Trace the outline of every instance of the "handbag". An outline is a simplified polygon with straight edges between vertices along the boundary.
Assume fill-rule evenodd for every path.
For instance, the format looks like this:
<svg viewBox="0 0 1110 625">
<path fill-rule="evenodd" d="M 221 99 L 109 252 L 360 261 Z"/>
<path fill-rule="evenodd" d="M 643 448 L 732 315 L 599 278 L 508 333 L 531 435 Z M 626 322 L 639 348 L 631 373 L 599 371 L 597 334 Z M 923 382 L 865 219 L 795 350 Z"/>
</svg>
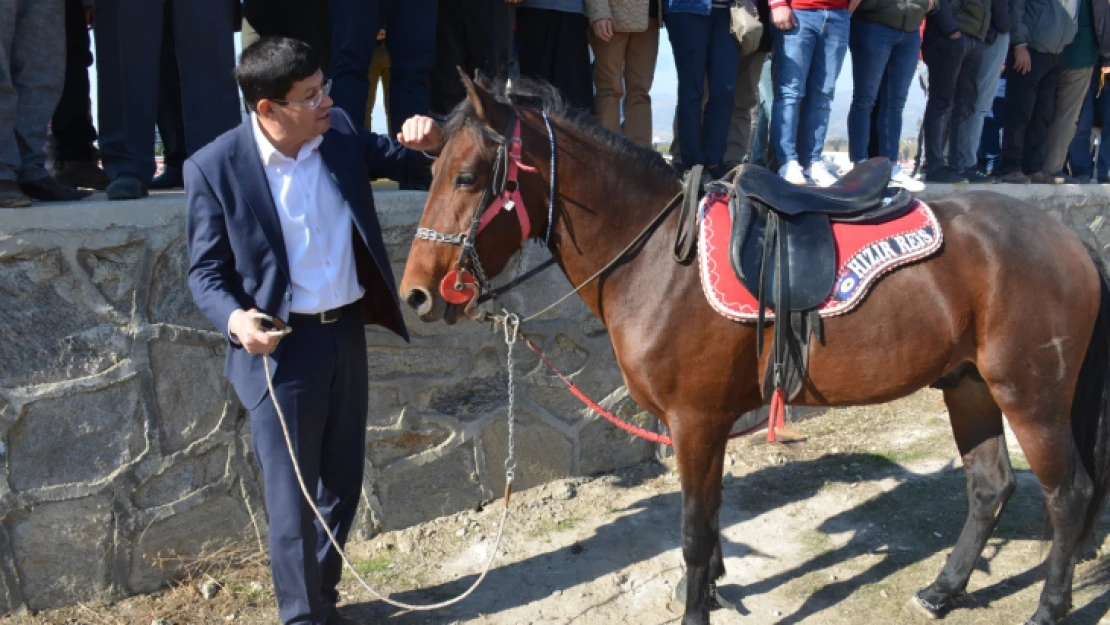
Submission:
<svg viewBox="0 0 1110 625">
<path fill-rule="evenodd" d="M 753 0 L 735 0 L 730 7 L 730 30 L 736 38 L 740 49 L 741 56 L 751 54 L 757 50 L 763 34 L 763 25 L 759 18 L 758 11 Z"/>
</svg>

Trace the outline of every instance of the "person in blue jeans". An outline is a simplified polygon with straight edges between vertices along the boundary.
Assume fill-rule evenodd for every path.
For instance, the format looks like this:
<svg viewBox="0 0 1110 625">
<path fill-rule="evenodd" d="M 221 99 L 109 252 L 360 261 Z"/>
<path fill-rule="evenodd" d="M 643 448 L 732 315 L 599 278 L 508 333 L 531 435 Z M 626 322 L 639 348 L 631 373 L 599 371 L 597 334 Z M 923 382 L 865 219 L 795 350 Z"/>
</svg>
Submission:
<svg viewBox="0 0 1110 625">
<path fill-rule="evenodd" d="M 1068 156 L 1071 176 L 1083 182 L 1094 180 L 1101 184 L 1110 183 L 1110 148 L 1105 148 L 1105 141 L 1109 134 L 1107 128 L 1110 117 L 1110 95 L 1104 87 L 1100 92 L 1100 72 L 1096 71 L 1087 94 L 1078 120 L 1076 133 L 1069 147 Z M 1097 163 L 1092 153 L 1092 130 L 1096 123 L 1096 115 L 1103 129 L 1098 147 Z"/>
<path fill-rule="evenodd" d="M 997 175 L 1001 160 L 1001 144 L 1005 106 L 1006 78 L 999 78 L 991 106 L 985 115 L 981 125 L 981 130 L 977 144 L 977 158 L 979 165 L 979 170 L 986 175 L 993 176 Z"/>
<path fill-rule="evenodd" d="M 984 41 L 985 47 L 978 77 L 978 88 L 974 112 L 968 123 L 966 140 L 957 145 L 956 171 L 967 179 L 969 183 L 980 184 L 994 182 L 994 178 L 987 174 L 988 170 L 977 167 L 981 159 L 979 147 L 981 138 L 988 132 L 984 127 L 985 121 L 993 106 L 998 106 L 995 95 L 1003 73 L 1002 69 L 1009 51 L 1010 33 L 1009 0 L 992 0 L 990 26 Z M 997 131 L 994 137 L 995 153 L 999 152 L 1002 115 L 999 111 L 993 118 L 997 123 Z M 959 130 L 950 127 L 950 132 Z M 953 125 L 959 125 L 954 119 Z"/>
<path fill-rule="evenodd" d="M 876 118 L 877 154 L 895 163 L 891 178 L 892 183 L 912 191 L 924 190 L 924 185 L 903 172 L 897 164 L 903 110 L 916 70 L 921 43 L 919 30 L 927 11 L 932 10 L 933 0 L 862 0 L 852 15 L 850 37 L 854 85 L 852 101 L 848 118 L 849 154 L 853 163 L 868 159 L 873 109 L 878 101 Z"/>
<path fill-rule="evenodd" d="M 704 165 L 715 177 L 726 174 L 724 160 L 734 103 L 733 98 L 738 65 L 739 46 L 730 31 L 729 0 L 665 0 L 664 19 L 672 47 L 678 78 L 677 126 L 679 138 L 679 151 L 682 167 L 688 169 L 695 165 Z M 703 90 L 708 84 L 708 98 L 703 109 Z"/>
<path fill-rule="evenodd" d="M 773 55 L 768 55 L 764 62 L 758 86 L 759 96 L 758 116 L 753 134 L 751 153 L 751 163 L 763 167 L 770 167 L 769 160 L 773 161 L 773 157 L 769 159 L 768 149 L 770 142 L 770 127 L 774 94 L 772 75 L 772 63 Z"/>
<path fill-rule="evenodd" d="M 772 108 L 772 140 L 782 177 L 791 183 L 828 186 L 836 182 L 836 178 L 825 166 L 821 160 L 836 83 L 848 47 L 850 17 L 847 0 L 772 0 L 770 4 L 774 28 L 774 50 L 775 96 Z"/>
</svg>

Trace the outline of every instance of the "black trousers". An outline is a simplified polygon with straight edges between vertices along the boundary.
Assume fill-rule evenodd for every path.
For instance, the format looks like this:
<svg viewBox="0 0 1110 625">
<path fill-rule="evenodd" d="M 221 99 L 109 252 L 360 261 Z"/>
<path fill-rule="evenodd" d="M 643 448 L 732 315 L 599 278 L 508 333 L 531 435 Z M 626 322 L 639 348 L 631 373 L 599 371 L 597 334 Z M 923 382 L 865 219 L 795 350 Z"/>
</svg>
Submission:
<svg viewBox="0 0 1110 625">
<path fill-rule="evenodd" d="M 593 81 L 587 32 L 589 25 L 585 16 L 581 14 L 552 10 L 522 7 L 517 9 L 517 30 L 516 37 L 520 71 L 523 77 L 542 79 L 554 85 L 567 100 L 570 106 L 593 113 Z"/>
<path fill-rule="evenodd" d="M 376 43 L 376 33 L 383 27 L 386 31 L 385 44 L 390 56 L 390 87 L 389 91 L 390 135 L 396 135 L 406 120 L 415 115 L 428 114 L 430 103 L 430 77 L 435 61 L 437 0 L 330 0 L 329 8 L 332 30 L 332 50 L 329 74 L 333 80 L 331 96 L 336 106 L 346 110 L 355 121 L 364 119 L 369 90 L 369 70 Z"/>
<path fill-rule="evenodd" d="M 158 89 L 158 105 L 156 124 L 163 146 L 163 154 L 166 167 L 180 170 L 188 155 L 185 146 L 185 135 L 182 106 L 182 97 L 171 11 L 165 11 Z"/>
<path fill-rule="evenodd" d="M 105 170 L 114 179 L 122 175 L 130 175 L 146 181 L 154 175 L 154 134 L 157 112 L 164 11 L 171 11 L 180 79 L 186 152 L 193 153 L 226 131 L 238 125 L 242 119 L 237 87 L 232 74 L 235 63 L 233 35 L 239 18 L 239 4 L 233 0 L 171 0 L 164 2 L 145 0 L 97 0 L 95 21 L 101 154 Z"/>
<path fill-rule="evenodd" d="M 86 24 L 82 0 L 65 0 L 66 70 L 63 91 L 51 121 L 52 134 L 54 141 L 54 158 L 58 161 L 95 161 L 99 158 L 94 144 L 97 134 L 92 118 L 88 69 L 93 63 L 91 43 Z"/>
<path fill-rule="evenodd" d="M 974 113 L 978 95 L 978 77 L 986 46 L 982 41 L 966 35 L 954 40 L 927 28 L 922 50 L 923 58 L 929 69 L 929 83 L 927 103 L 923 121 L 923 130 L 925 141 L 925 165 L 928 170 L 945 166 L 946 142 L 950 147 L 949 151 L 955 162 L 956 146 L 961 145 L 969 139 L 965 135 L 970 129 L 970 121 Z"/>
<path fill-rule="evenodd" d="M 260 37 L 273 36 L 282 36 L 297 39 L 310 45 L 317 54 L 324 73 L 328 73 L 331 51 L 331 35 L 328 14 L 328 0 L 243 0 L 243 17 Z"/>
<path fill-rule="evenodd" d="M 368 402 L 368 370 L 365 329 L 354 306 L 337 321 L 329 324 L 291 322 L 292 333 L 282 339 L 272 382 L 294 445 L 298 465 L 317 506 L 340 543 L 344 543 L 354 521 L 362 487 Z M 269 542 L 273 583 L 281 620 L 285 625 L 322 625 L 334 612 L 339 597 L 336 588 L 342 574 L 342 561 L 301 494 L 272 397 L 268 394 L 259 405 L 250 411 L 252 444 L 263 477 L 265 502 L 269 521 Z"/>
<path fill-rule="evenodd" d="M 1022 74 L 1013 69 L 1013 52 L 1008 53 L 1006 79 L 1006 93 L 1003 123 L 1002 154 L 999 170 L 1000 176 L 1019 170 L 1029 174 L 1040 172 L 1044 165 L 1045 157 L 1044 148 L 1054 113 L 1057 87 L 1063 70 L 1063 56 L 1043 53 L 1029 48 L 1031 68 L 1028 73 Z"/>
<path fill-rule="evenodd" d="M 502 0 L 439 0 L 436 31 L 436 56 L 435 67 L 431 77 L 431 111 L 445 116 L 467 96 L 457 71 L 459 67 L 473 79 L 476 70 L 486 77 L 502 79 L 508 77 L 515 6 Z"/>
</svg>

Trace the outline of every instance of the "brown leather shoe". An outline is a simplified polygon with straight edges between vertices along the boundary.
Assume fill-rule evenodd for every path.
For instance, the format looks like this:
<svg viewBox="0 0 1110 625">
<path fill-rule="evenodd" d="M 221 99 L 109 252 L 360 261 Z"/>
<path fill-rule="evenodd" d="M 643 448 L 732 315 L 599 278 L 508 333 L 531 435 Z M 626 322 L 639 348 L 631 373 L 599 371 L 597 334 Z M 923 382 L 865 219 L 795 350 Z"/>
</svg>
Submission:
<svg viewBox="0 0 1110 625">
<path fill-rule="evenodd" d="M 74 189 L 60 183 L 50 176 L 28 183 L 22 183 L 18 186 L 27 196 L 35 200 L 46 202 L 56 202 L 77 201 L 90 196 L 93 192 Z"/>
<path fill-rule="evenodd" d="M 53 166 L 54 178 L 62 184 L 76 188 L 85 188 L 103 191 L 111 181 L 109 177 L 97 163 L 92 161 L 56 161 Z"/>
<path fill-rule="evenodd" d="M 1065 182 L 1063 177 L 1050 174 L 1043 172 L 1037 172 L 1029 176 L 1030 182 L 1034 184 L 1062 184 Z"/>
<path fill-rule="evenodd" d="M 30 207 L 32 203 L 31 199 L 26 196 L 20 189 L 19 185 L 14 181 L 0 180 L 0 208 L 10 209 Z"/>
<path fill-rule="evenodd" d="M 999 180 L 1001 183 L 1012 184 L 1029 184 L 1031 179 L 1019 170 L 1015 170 L 1001 176 Z"/>
</svg>

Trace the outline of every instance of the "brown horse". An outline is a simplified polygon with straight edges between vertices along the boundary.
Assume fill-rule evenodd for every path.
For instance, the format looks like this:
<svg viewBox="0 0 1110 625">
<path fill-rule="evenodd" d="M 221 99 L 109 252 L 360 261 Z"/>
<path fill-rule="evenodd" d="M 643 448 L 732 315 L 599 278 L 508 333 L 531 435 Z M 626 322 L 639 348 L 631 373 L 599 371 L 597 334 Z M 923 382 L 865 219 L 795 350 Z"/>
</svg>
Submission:
<svg viewBox="0 0 1110 625">
<path fill-rule="evenodd" d="M 1103 266 L 1074 233 L 1049 215 L 1015 199 L 986 192 L 961 194 L 931 204 L 946 236 L 941 252 L 884 277 L 854 313 L 825 320 L 823 344 L 811 342 L 808 383 L 791 403 L 810 406 L 845 406 L 887 402 L 931 385 L 942 388 L 954 436 L 965 467 L 969 505 L 967 521 L 939 577 L 915 596 L 918 605 L 939 617 L 963 589 L 1016 484 L 1002 431 L 1005 414 L 1043 491 L 1053 531 L 1044 587 L 1031 624 L 1057 623 L 1069 612 L 1077 550 L 1097 519 L 1108 488 L 1107 376 L 1110 371 L 1110 290 Z M 445 303 L 439 286 L 446 274 L 460 266 L 481 277 L 476 260 L 490 277 L 502 272 L 525 238 L 546 239 L 551 253 L 572 284 L 580 286 L 624 251 L 682 189 L 678 178 L 656 152 L 636 146 L 567 111 L 548 87 L 529 83 L 488 89 L 464 78 L 468 96 L 445 124 L 445 144 L 433 168 L 434 178 L 401 285 L 402 295 L 424 321 L 454 321 L 459 309 Z M 671 256 L 680 216 L 672 210 L 616 263 L 578 292 L 607 328 L 631 398 L 665 422 L 673 435 L 683 499 L 682 549 L 687 569 L 685 625 L 708 624 L 712 582 L 724 575 L 718 520 L 727 437 L 737 416 L 763 405 L 760 382 L 767 355 L 757 355 L 755 327 L 723 318 L 705 301 L 696 264 L 677 263 Z M 492 194 L 519 173 L 521 203 L 500 211 L 479 232 L 475 216 L 485 212 Z M 522 171 L 509 171 L 517 119 Z M 476 252 L 459 257 L 467 234 Z M 552 141 L 557 168 L 552 181 Z"/>
</svg>

